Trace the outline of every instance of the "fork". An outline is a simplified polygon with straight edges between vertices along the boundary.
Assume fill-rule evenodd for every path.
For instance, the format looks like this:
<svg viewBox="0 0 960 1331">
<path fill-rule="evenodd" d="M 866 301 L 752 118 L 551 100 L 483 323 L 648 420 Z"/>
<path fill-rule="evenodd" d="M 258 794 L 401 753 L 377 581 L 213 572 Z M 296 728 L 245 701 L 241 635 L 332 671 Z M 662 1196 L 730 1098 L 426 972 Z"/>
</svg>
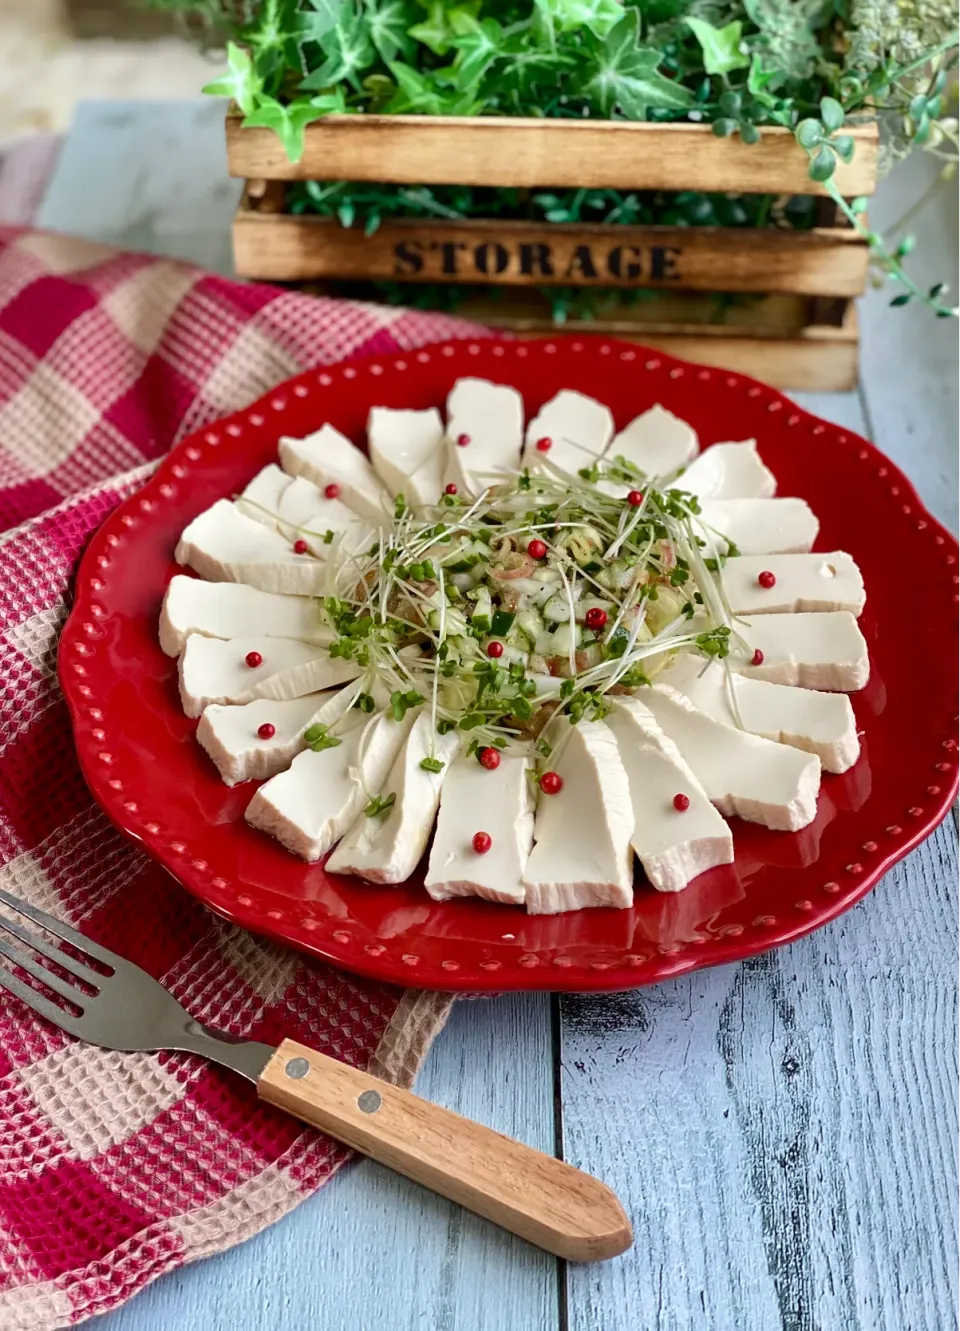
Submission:
<svg viewBox="0 0 960 1331">
<path fill-rule="evenodd" d="M 253 1082 L 260 1099 L 297 1117 L 364 1154 L 550 1252 L 577 1262 L 609 1258 L 626 1250 L 634 1241 L 629 1221 L 615 1194 L 603 1183 L 566 1163 L 290 1039 L 275 1047 L 209 1028 L 196 1020 L 147 972 L 52 916 L 0 889 L 0 901 L 21 919 L 0 916 L 0 955 L 48 992 L 44 992 L 0 964 L 0 986 L 75 1038 L 117 1051 L 181 1051 L 207 1058 Z M 107 974 L 64 950 L 63 943 L 106 968 Z M 20 920 L 30 921 L 60 942 L 50 941 Z"/>
</svg>

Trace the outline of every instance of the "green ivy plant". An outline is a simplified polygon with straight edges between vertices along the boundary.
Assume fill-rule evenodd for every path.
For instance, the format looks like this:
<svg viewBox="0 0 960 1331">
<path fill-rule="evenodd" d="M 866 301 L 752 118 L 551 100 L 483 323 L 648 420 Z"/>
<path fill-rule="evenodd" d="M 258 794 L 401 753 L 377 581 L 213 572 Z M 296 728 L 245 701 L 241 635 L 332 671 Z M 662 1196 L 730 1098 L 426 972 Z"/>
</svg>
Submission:
<svg viewBox="0 0 960 1331">
<path fill-rule="evenodd" d="M 204 31 L 226 40 L 226 70 L 205 91 L 235 99 L 246 125 L 273 129 L 292 160 L 300 159 L 306 125 L 329 114 L 498 115 L 704 122 L 718 134 L 756 143 L 767 126 L 787 127 L 809 159 L 809 172 L 869 243 L 877 271 L 900 287 L 894 301 L 922 300 L 941 314 L 951 313 L 942 292 L 919 291 L 903 268 L 910 237 L 890 249 L 863 219 L 862 208 L 842 197 L 833 180 L 837 161 L 849 161 L 856 149 L 850 126 L 878 120 L 884 128 L 887 162 L 917 148 L 941 158 L 946 176 L 956 170 L 958 126 L 947 101 L 948 74 L 958 61 L 955 0 L 258 0 L 150 0 L 201 20 Z M 368 223 L 395 212 L 384 187 L 377 200 L 353 198 L 352 213 Z M 351 203 L 338 184 L 340 218 L 351 213 Z M 425 191 L 421 198 L 444 204 L 439 191 Z M 409 203 L 416 192 L 397 190 Z"/>
</svg>

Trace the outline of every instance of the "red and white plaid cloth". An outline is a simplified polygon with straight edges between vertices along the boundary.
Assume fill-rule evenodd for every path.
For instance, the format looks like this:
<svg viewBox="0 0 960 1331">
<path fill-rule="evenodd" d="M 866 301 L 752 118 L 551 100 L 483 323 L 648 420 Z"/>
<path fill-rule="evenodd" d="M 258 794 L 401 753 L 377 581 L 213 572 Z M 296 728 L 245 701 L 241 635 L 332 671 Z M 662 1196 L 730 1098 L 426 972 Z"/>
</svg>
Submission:
<svg viewBox="0 0 960 1331">
<path fill-rule="evenodd" d="M 242 406 L 297 371 L 357 354 L 389 351 L 480 331 L 456 319 L 308 297 L 210 276 L 182 263 L 123 253 L 41 233 L 0 227 L 0 886 L 69 921 L 155 974 L 203 1022 L 270 1043 L 288 1035 L 407 1085 L 450 1008 L 448 996 L 395 989 L 350 977 L 243 933 L 212 916 L 113 829 L 91 799 L 77 765 L 55 671 L 56 641 L 69 607 L 72 574 L 89 536 L 175 440 Z M 242 1241 L 284 1214 L 327 1180 L 349 1152 L 258 1101 L 250 1085 L 189 1055 L 114 1054 L 75 1042 L 0 990 L 0 1328 L 27 1331 L 66 1326 L 115 1307 L 164 1272 Z"/>
</svg>

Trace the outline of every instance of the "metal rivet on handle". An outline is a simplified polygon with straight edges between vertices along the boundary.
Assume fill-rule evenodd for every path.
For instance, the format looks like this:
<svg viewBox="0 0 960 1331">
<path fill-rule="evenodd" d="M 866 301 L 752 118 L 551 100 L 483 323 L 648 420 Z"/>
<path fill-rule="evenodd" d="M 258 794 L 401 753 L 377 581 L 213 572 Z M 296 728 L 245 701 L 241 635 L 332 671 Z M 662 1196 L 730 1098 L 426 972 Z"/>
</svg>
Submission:
<svg viewBox="0 0 960 1331">
<path fill-rule="evenodd" d="M 309 1064 L 308 1060 L 302 1057 L 295 1057 L 287 1062 L 284 1069 L 287 1076 L 294 1079 L 300 1079 L 307 1075 L 309 1068 Z"/>
<path fill-rule="evenodd" d="M 380 1093 L 372 1089 L 368 1089 L 359 1096 L 357 1102 L 358 1107 L 365 1113 L 374 1113 L 381 1107 L 382 1099 Z"/>
</svg>

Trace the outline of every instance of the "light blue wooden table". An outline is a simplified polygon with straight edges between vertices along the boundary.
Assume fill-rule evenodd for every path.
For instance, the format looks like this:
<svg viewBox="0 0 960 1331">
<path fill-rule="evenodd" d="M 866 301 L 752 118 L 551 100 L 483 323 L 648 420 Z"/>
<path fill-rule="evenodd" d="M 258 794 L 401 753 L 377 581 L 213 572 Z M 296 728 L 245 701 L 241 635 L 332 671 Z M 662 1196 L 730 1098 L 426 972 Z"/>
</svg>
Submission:
<svg viewBox="0 0 960 1331">
<path fill-rule="evenodd" d="M 595 997 L 518 996 L 459 1004 L 419 1078 L 419 1092 L 597 1173 L 615 1186 L 633 1220 L 637 1243 L 623 1258 L 576 1268 L 547 1257 L 369 1162 L 357 1163 L 270 1231 L 227 1254 L 167 1276 L 102 1323 L 105 1331 L 714 1331 L 948 1331 L 956 1325 L 957 1236 L 956 825 L 953 816 L 861 905 L 824 930 L 778 952 L 632 993 Z M 42 226 L 179 257 L 229 273 L 228 226 L 238 190 L 225 176 L 220 107 L 192 103 L 82 105 L 41 211 Z M 804 406 L 869 436 L 909 474 L 933 513 L 957 528 L 957 329 L 916 310 L 888 311 L 888 295 L 873 293 L 863 303 L 863 364 L 859 390 L 847 395 L 796 394 Z M 946 195 L 921 221 L 915 272 L 920 282 L 956 281 L 957 202 Z M 898 213 L 924 184 L 924 164 L 911 163 L 882 192 L 872 212 L 879 221 Z"/>
</svg>

